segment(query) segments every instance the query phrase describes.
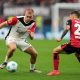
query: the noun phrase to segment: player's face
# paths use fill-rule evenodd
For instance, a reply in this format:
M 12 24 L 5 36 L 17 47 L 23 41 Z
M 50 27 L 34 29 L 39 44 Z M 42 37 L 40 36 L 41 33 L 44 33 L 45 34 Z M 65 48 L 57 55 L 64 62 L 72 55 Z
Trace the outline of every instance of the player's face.
M 30 22 L 33 18 L 33 13 L 29 11 L 26 11 L 25 16 L 25 22 Z
M 78 17 L 74 14 L 70 14 L 69 18 L 70 16 L 70 19 L 76 19 Z
M 69 17 L 71 20 L 74 19 L 74 15 L 72 14 L 70 14 Z

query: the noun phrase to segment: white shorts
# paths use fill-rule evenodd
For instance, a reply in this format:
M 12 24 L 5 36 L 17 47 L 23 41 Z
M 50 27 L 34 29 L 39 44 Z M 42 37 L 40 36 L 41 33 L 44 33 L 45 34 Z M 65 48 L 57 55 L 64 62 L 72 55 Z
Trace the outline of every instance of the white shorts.
M 23 51 L 24 51 L 28 48 L 32 46 L 29 42 L 24 40 L 25 39 L 18 39 L 11 37 L 7 37 L 6 40 L 6 45 L 9 45 L 11 43 L 15 43 L 18 48 Z

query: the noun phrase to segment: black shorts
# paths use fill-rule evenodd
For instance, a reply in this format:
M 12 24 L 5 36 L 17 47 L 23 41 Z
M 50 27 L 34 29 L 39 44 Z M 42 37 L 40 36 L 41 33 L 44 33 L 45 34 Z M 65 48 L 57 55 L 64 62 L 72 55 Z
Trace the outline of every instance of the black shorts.
M 76 53 L 80 54 L 80 48 L 72 47 L 74 46 L 70 45 L 70 43 L 66 44 L 61 45 L 62 50 L 66 52 L 67 54 Z

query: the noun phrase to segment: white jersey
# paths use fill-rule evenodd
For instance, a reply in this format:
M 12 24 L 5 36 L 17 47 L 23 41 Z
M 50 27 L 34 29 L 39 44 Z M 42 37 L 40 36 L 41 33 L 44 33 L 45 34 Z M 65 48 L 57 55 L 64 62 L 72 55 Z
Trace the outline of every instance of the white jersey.
M 8 37 L 12 37 L 18 39 L 25 39 L 30 35 L 24 30 L 26 29 L 30 29 L 32 33 L 33 31 L 34 33 L 36 26 L 35 21 L 31 20 L 29 23 L 25 23 L 23 19 L 24 19 L 24 16 L 20 16 L 22 17 L 19 16 L 17 17 L 13 17 L 11 21 L 8 22 L 9 25 L 11 25 L 8 35 L 7 34 L 6 39 Z

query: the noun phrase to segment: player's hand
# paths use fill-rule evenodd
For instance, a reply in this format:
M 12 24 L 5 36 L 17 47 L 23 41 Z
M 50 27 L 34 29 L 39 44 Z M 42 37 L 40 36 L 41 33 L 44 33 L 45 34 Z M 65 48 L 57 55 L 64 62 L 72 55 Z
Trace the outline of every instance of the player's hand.
M 57 42 L 59 42 L 63 39 L 59 38 L 58 37 Z
M 31 33 L 30 29 L 23 28 L 26 30 L 24 31 L 30 34 Z
M 32 32 L 28 29 L 26 32 L 29 34 Z

